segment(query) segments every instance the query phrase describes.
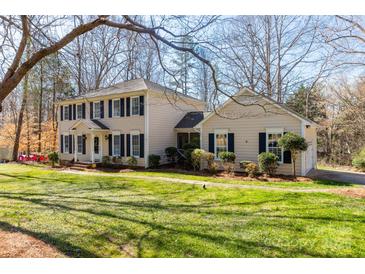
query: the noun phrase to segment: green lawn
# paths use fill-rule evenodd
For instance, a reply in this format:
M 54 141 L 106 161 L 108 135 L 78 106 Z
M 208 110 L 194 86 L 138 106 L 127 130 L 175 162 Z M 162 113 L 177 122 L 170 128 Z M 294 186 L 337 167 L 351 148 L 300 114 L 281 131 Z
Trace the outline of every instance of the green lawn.
M 53 245 L 66 255 L 74 257 L 365 257 L 365 200 L 346 197 L 328 193 L 296 193 L 284 191 L 272 191 L 253 189 L 233 189 L 210 187 L 205 190 L 199 186 L 183 184 L 171 184 L 154 179 L 146 180 L 117 176 L 113 177 L 67 174 L 34 167 L 15 165 L 0 165 L 0 229 L 8 230 L 17 229 Z

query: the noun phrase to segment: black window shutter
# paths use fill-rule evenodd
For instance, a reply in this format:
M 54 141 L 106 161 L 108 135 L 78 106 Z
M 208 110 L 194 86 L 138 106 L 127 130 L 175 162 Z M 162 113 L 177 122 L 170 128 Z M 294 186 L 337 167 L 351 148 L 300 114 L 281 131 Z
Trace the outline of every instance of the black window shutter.
M 121 98 L 120 101 L 120 117 L 124 117 L 124 98 Z
M 126 147 L 127 150 L 126 153 L 127 156 L 130 156 L 131 147 L 130 138 L 130 134 L 127 134 L 126 137 L 127 140 L 126 141 L 127 146 Z
M 140 158 L 144 158 L 144 134 L 140 134 Z
M 86 154 L 86 135 L 82 135 L 82 154 Z
M 109 134 L 108 137 L 108 142 L 109 152 L 109 156 L 112 156 L 112 134 Z
M 60 121 L 63 121 L 63 106 L 60 106 Z
M 214 145 L 215 147 L 214 140 L 214 133 L 209 133 L 209 139 L 208 143 L 209 147 L 209 152 L 214 153 Z
M 233 152 L 234 154 L 234 133 L 228 133 L 228 150 L 229 152 Z
M 123 157 L 125 156 L 125 137 L 124 139 L 125 135 L 124 134 L 120 134 L 120 156 Z
M 60 139 L 61 137 L 60 142 L 60 148 L 62 154 L 64 151 L 64 142 L 63 144 L 64 140 L 64 136 L 62 135 L 60 135 Z
M 90 119 L 93 119 L 93 102 L 90 102 Z
M 76 120 L 76 104 L 73 104 L 73 120 Z
M 104 117 L 104 101 L 100 101 L 100 118 L 103 119 Z
M 266 133 L 264 132 L 260 132 L 259 135 L 259 154 L 263 152 L 266 152 Z
M 291 158 L 291 151 L 289 150 L 287 150 L 283 152 L 283 163 L 291 164 L 292 159 Z M 284 132 L 284 136 L 286 133 L 288 132 Z
M 130 97 L 127 97 L 126 100 L 126 116 L 130 116 Z
M 144 96 L 140 96 L 139 98 L 140 104 L 140 116 L 143 116 L 144 114 Z
M 72 120 L 73 116 L 72 115 L 73 111 L 72 113 L 72 106 L 70 103 L 68 110 L 69 108 L 69 120 Z
M 111 118 L 113 114 L 113 110 L 112 107 L 113 101 L 110 99 L 108 103 L 108 106 L 109 118 Z
M 68 136 L 69 140 L 69 152 L 70 154 L 73 153 L 73 147 L 72 143 L 73 145 L 72 139 L 72 135 L 70 135 Z
M 85 103 L 82 103 L 82 119 L 85 119 L 86 117 L 86 107 Z

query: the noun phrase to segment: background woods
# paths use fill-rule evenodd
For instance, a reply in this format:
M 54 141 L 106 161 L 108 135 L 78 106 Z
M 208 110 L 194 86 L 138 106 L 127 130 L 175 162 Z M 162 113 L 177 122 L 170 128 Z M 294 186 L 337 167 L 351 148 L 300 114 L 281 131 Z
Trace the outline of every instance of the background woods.
M 30 153 L 42 153 L 57 150 L 57 123 L 55 102 L 60 98 L 82 94 L 123 81 L 142 77 L 205 101 L 208 109 L 213 109 L 229 96 L 233 95 L 239 88 L 248 87 L 288 106 L 319 124 L 319 156 L 327 162 L 350 165 L 352 157 L 365 145 L 365 25 L 364 17 L 319 16 L 243 16 L 227 17 L 205 16 L 112 16 L 108 17 L 84 16 L 0 16 L 0 98 L 2 105 L 0 116 L 0 147 L 11 147 L 15 159 L 19 152 Z

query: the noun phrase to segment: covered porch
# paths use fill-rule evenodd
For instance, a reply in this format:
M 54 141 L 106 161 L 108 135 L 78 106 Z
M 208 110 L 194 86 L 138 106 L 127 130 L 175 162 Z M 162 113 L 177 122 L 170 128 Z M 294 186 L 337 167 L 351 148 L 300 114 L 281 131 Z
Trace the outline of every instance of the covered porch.
M 196 146 L 199 147 L 201 146 L 200 141 L 200 133 L 199 129 L 194 128 L 194 126 L 204 119 L 204 113 L 200 111 L 196 111 L 198 112 L 190 112 L 185 115 L 179 122 L 175 127 L 176 136 L 177 138 L 176 143 L 176 147 L 179 149 L 183 149 L 184 144 L 191 144 Z
M 103 156 L 108 154 L 108 136 L 110 133 L 110 129 L 104 124 L 97 120 L 90 120 L 84 119 L 75 123 L 70 129 L 70 134 L 72 135 L 73 143 L 73 157 L 74 163 L 88 163 L 92 164 L 95 163 L 102 162 Z

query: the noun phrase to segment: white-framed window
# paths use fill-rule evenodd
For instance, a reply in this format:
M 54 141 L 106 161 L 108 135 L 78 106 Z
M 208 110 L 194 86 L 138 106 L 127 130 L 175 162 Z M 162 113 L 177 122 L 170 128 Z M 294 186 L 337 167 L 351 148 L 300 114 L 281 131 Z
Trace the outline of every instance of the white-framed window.
M 131 155 L 137 158 L 140 157 L 140 136 L 139 132 L 131 132 Z
M 83 152 L 83 136 L 81 135 L 77 135 L 77 152 L 78 154 L 82 154 Z
M 215 155 L 216 159 L 220 158 L 219 157 L 219 153 L 226 151 L 228 151 L 228 130 L 223 129 L 221 130 L 215 130 L 214 135 Z
M 131 97 L 131 115 L 139 115 L 139 111 L 140 103 L 139 96 L 135 96 L 137 97 Z
M 279 146 L 278 141 L 283 135 L 283 129 L 267 129 L 266 132 L 266 151 L 274 154 L 278 157 L 278 161 L 279 163 L 283 163 L 283 151 L 282 147 Z
M 120 144 L 121 146 L 121 141 L 120 134 L 113 134 L 113 156 L 120 156 L 121 147 Z
M 64 106 L 64 120 L 69 120 L 69 106 Z
M 120 99 L 116 99 L 114 100 L 113 101 L 113 117 L 120 117 Z
M 82 119 L 82 104 L 77 104 L 76 107 L 76 115 L 77 113 L 76 118 L 78 119 Z
M 93 113 L 93 118 L 96 119 L 100 119 L 100 102 L 94 102 Z
M 64 134 L 63 136 L 64 140 L 64 146 L 63 153 L 69 153 L 69 144 L 70 146 L 69 140 L 69 136 L 68 134 Z

